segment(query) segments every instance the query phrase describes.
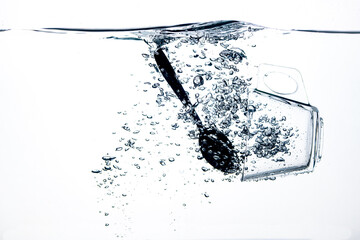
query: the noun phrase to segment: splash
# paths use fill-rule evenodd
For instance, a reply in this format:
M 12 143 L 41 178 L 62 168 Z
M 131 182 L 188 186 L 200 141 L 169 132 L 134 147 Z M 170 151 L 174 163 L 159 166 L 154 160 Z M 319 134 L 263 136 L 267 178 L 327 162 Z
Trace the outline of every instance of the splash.
M 257 35 L 267 28 L 241 22 L 230 21 L 148 29 L 129 29 L 123 37 L 108 36 L 107 39 L 135 39 L 145 41 L 150 51 L 142 53 L 143 62 L 147 65 L 152 78 L 140 80 L 137 90 L 143 97 L 130 108 L 118 113 L 121 129 L 117 132 L 119 145 L 102 157 L 101 169 L 93 169 L 98 187 L 106 191 L 107 195 L 113 199 L 122 211 L 122 220 L 117 219 L 114 224 L 121 222 L 120 236 L 125 237 L 131 230 L 131 203 L 138 197 L 135 193 L 141 185 L 147 192 L 177 201 L 178 205 L 186 209 L 188 199 L 184 195 L 192 186 L 197 186 L 203 202 L 211 203 L 210 196 L 217 193 L 209 193 L 206 187 L 219 181 L 230 182 L 253 179 L 275 179 L 274 174 L 300 170 L 298 159 L 307 158 L 300 154 L 309 147 L 303 143 L 310 139 L 306 125 L 313 115 L 311 106 L 305 107 L 291 101 L 256 91 L 255 82 L 258 70 L 258 64 L 252 57 L 251 52 L 257 45 Z M 241 160 L 235 171 L 219 171 L 206 162 L 199 146 L 200 133 L 192 116 L 194 109 L 205 126 L 220 130 L 231 142 Z M 160 48 L 165 52 L 178 79 L 189 96 L 192 106 L 185 106 L 169 86 L 154 59 L 154 53 Z M 297 118 L 304 119 L 305 123 L 300 124 Z M 175 177 L 178 184 L 170 184 Z M 169 224 L 174 226 L 175 219 Z M 106 222 L 107 227 L 112 225 Z

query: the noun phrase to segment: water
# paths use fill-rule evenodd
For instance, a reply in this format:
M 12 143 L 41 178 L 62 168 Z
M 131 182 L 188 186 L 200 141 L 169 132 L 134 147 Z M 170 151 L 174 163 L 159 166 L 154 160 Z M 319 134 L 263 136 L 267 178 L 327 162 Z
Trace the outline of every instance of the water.
M 210 198 L 205 185 L 220 181 L 228 182 L 255 179 L 275 179 L 274 175 L 312 170 L 308 162 L 315 162 L 318 156 L 311 156 L 313 134 L 317 134 L 313 129 L 312 112 L 316 111 L 310 105 L 293 103 L 253 90 L 257 83 L 258 62 L 252 60 L 251 51 L 257 46 L 256 33 L 266 30 L 262 27 L 236 22 L 219 22 L 162 29 L 146 29 L 132 32 L 133 37 L 107 37 L 107 39 L 141 39 L 148 45 L 149 51 L 141 54 L 148 67 L 151 78 L 141 81 L 136 90 L 142 92 L 142 99 L 134 104 L 130 111 L 122 112 L 122 130 L 119 134 L 119 144 L 111 154 L 116 154 L 119 160 L 109 155 L 102 157 L 105 163 L 101 171 L 93 170 L 99 187 L 106 190 L 108 195 L 118 200 L 117 205 L 121 204 L 125 218 L 121 222 L 123 227 L 121 236 L 126 237 L 126 233 L 131 232 L 126 226 L 130 223 L 126 218 L 131 216 L 126 207 L 131 203 L 129 198 L 137 187 L 131 187 L 144 182 L 163 182 L 159 187 L 147 187 L 146 192 L 161 194 L 165 198 L 182 198 L 178 196 L 188 190 L 185 185 L 196 184 L 202 191 L 198 192 L 206 198 Z M 226 135 L 233 144 L 241 161 L 235 173 L 229 169 L 225 174 L 211 167 L 203 158 L 198 142 L 199 132 L 191 115 L 192 108 L 184 107 L 162 76 L 159 68 L 154 60 L 154 52 L 159 48 L 165 50 L 168 58 L 183 86 L 189 95 L 190 100 L 205 126 L 218 129 Z M 179 161 L 186 164 L 182 172 L 183 188 L 168 185 L 168 175 L 174 177 L 173 169 L 182 170 L 174 164 Z M 175 219 L 171 221 L 172 228 L 176 232 L 176 216 L 180 214 L 171 212 Z M 202 198 L 201 202 L 212 203 Z M 136 116 L 128 117 L 130 112 Z
M 50 36 L 65 34 L 67 38 L 100 39 L 111 45 L 115 52 L 118 45 L 136 42 L 136 46 L 144 46 L 134 53 L 134 59 L 129 58 L 130 53 L 126 53 L 125 60 L 118 64 L 115 57 L 111 62 L 115 69 L 131 72 L 125 79 L 108 74 L 102 81 L 112 78 L 116 81 L 123 81 L 122 89 L 107 89 L 115 119 L 110 131 L 104 132 L 102 136 L 108 140 L 100 146 L 93 145 L 101 155 L 90 156 L 96 160 L 88 173 L 94 175 L 99 194 L 99 204 L 104 223 L 108 230 L 125 239 L 140 237 L 136 227 L 143 226 L 157 213 L 151 209 L 162 209 L 167 213 L 156 218 L 160 226 L 154 230 L 146 229 L 151 237 L 156 236 L 155 231 L 166 228 L 166 236 L 176 236 L 184 227 L 177 222 L 186 222 L 185 216 L 196 208 L 202 208 L 212 211 L 219 197 L 218 186 L 231 185 L 241 181 L 267 179 L 272 181 L 279 175 L 312 171 L 315 163 L 322 155 L 318 152 L 318 129 L 321 124 L 317 109 L 306 101 L 300 101 L 297 97 L 285 96 L 259 90 L 259 65 L 265 62 L 293 67 L 297 67 L 296 58 L 287 58 L 281 62 L 281 53 L 268 54 L 262 50 L 267 48 L 266 40 L 274 38 L 280 40 L 278 44 L 288 50 L 294 50 L 293 45 L 282 44 L 283 39 L 289 39 L 293 36 L 298 37 L 301 32 L 274 30 L 246 23 L 230 21 L 177 26 L 165 28 L 114 30 L 54 29 L 43 29 L 39 32 L 51 32 Z M 159 47 L 163 48 L 205 126 L 214 126 L 220 130 L 231 140 L 239 155 L 244 157 L 237 172 L 228 174 L 215 170 L 203 159 L 198 142 L 199 132 L 189 113 L 190 109 L 185 108 L 161 75 L 153 57 L 154 51 Z M 119 101 L 113 96 L 127 94 L 124 101 Z M 93 84 L 90 80 L 83 85 Z M 122 56 L 120 50 L 116 56 Z M 106 118 L 105 114 L 98 118 Z M 94 129 L 89 124 L 88 129 Z M 96 106 L 95 100 L 91 105 Z

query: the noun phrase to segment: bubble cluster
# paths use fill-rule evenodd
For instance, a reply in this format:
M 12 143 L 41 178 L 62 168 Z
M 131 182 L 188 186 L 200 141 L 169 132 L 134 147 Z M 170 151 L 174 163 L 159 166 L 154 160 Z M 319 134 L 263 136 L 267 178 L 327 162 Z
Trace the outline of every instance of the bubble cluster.
M 255 121 L 254 120 L 255 130 L 250 133 L 255 140 L 255 142 L 250 148 L 253 154 L 254 154 L 259 158 L 265 158 L 269 159 L 275 156 L 279 153 L 283 153 L 288 154 L 290 151 L 289 147 L 291 137 L 293 137 L 292 128 L 281 127 L 280 122 L 274 117 L 269 118 L 267 115 L 263 115 Z
M 143 96 L 129 110 L 118 112 L 120 129 L 116 131 L 118 145 L 110 152 L 101 157 L 102 161 L 102 168 L 91 170 L 95 174 L 98 187 L 105 190 L 106 195 L 113 197 L 124 212 L 131 204 L 131 199 L 140 186 L 148 186 L 146 190 L 162 196 L 167 192 L 169 199 L 179 198 L 179 206 L 186 210 L 188 199 L 183 199 L 183 190 L 191 185 L 205 186 L 219 181 L 228 182 L 240 181 L 246 165 L 247 157 L 257 157 L 253 164 L 259 159 L 269 159 L 273 162 L 283 163 L 287 160 L 284 154 L 291 154 L 291 145 L 295 129 L 285 125 L 287 116 L 270 116 L 266 114 L 254 117 L 254 113 L 260 113 L 266 109 L 265 105 L 255 104 L 248 100 L 257 67 L 251 64 L 251 56 L 247 54 L 247 49 L 256 47 L 252 41 L 247 42 L 258 29 L 244 25 L 230 23 L 206 28 L 195 28 L 177 32 L 153 30 L 152 32 L 140 32 L 140 36 L 149 45 L 149 52 L 141 54 L 148 68 L 151 78 L 139 80 L 138 90 Z M 184 107 L 161 74 L 161 72 L 154 59 L 154 52 L 160 47 L 164 50 L 180 82 L 189 96 L 193 106 Z M 223 145 L 231 144 L 235 150 L 226 155 L 221 155 L 210 151 L 223 148 L 216 145 L 214 139 L 220 136 L 213 133 L 201 139 L 200 131 L 196 126 L 191 114 L 195 109 L 203 124 L 210 129 L 216 129 L 230 142 L 220 141 Z M 222 172 L 213 168 L 204 158 L 209 153 L 220 164 L 226 165 L 227 171 Z M 170 185 L 170 178 L 180 172 L 182 184 Z M 214 194 L 202 189 L 199 194 L 207 199 Z M 131 214 L 124 214 L 124 223 Z M 208 147 L 205 152 L 201 145 Z M 107 210 L 105 216 L 110 215 Z

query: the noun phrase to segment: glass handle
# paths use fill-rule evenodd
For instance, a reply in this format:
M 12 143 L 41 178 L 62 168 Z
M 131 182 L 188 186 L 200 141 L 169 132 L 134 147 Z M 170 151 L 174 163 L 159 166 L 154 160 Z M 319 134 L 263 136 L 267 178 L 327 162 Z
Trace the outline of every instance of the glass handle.
M 322 118 L 320 117 L 318 122 L 317 131 L 316 146 L 315 144 L 316 148 L 315 147 L 316 151 L 315 159 L 316 163 L 320 162 L 322 158 L 323 143 L 324 139 L 324 123 Z
M 297 69 L 288 67 L 274 65 L 268 64 L 259 64 L 258 69 L 257 84 L 256 89 L 262 92 L 268 93 L 276 96 L 280 96 L 287 99 L 306 104 L 310 104 L 309 103 L 307 95 L 303 81 L 301 73 Z

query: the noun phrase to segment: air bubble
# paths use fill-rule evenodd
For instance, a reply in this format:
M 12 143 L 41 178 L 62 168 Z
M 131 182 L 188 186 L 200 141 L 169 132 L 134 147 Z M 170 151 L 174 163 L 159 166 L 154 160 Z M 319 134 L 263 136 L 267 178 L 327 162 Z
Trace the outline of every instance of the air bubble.
M 200 75 L 196 75 L 198 76 L 194 77 L 193 82 L 195 88 L 200 86 L 204 84 L 204 80 L 202 76 Z

